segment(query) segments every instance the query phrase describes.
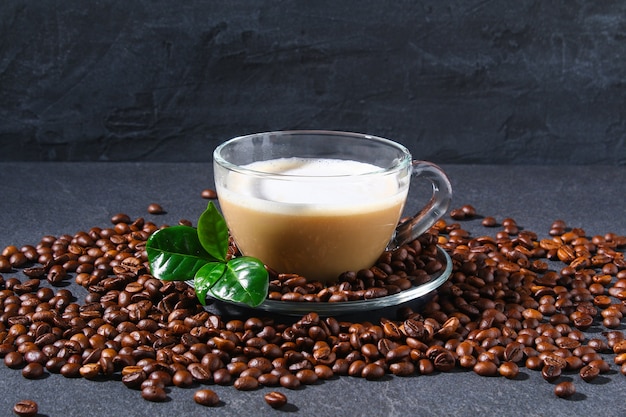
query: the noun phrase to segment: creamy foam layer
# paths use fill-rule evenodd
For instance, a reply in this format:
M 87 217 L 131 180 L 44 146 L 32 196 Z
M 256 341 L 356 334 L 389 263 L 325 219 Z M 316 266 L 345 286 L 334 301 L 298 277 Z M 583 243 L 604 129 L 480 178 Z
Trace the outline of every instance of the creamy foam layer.
M 266 161 L 259 161 L 245 166 L 247 169 L 266 173 L 279 174 L 285 178 L 260 178 L 233 173 L 229 173 L 227 190 L 222 190 L 222 195 L 234 203 L 259 209 L 285 212 L 295 210 L 300 214 L 304 211 L 319 212 L 331 208 L 336 215 L 336 210 L 357 209 L 360 213 L 397 203 L 398 199 L 404 199 L 404 195 L 399 188 L 396 175 L 363 175 L 374 172 L 381 172 L 382 168 L 374 165 L 351 160 L 288 158 Z

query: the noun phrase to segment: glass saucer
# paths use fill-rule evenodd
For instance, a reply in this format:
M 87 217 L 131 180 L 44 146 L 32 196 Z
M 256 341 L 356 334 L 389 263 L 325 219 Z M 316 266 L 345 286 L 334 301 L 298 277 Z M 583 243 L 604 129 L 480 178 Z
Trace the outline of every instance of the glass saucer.
M 342 315 L 359 312 L 376 310 L 399 305 L 427 295 L 447 281 L 452 271 L 452 261 L 447 252 L 438 246 L 438 259 L 444 267 L 435 274 L 431 275 L 430 280 L 422 284 L 392 295 L 376 298 L 342 302 L 306 302 L 267 300 L 253 309 L 274 313 L 293 316 L 300 316 L 312 312 L 316 312 L 321 316 Z M 251 308 L 245 304 L 214 299 L 217 302 L 240 306 L 246 308 Z

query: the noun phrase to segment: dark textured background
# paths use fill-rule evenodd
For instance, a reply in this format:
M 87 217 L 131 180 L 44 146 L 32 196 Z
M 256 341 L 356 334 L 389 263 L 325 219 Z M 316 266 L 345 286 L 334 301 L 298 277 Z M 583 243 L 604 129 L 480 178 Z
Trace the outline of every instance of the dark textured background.
M 259 1 L 154 0 L 118 1 L 4 1 L 0 2 L 0 161 L 24 160 L 133 161 L 210 161 L 213 146 L 234 135 L 270 130 L 319 128 L 355 131 L 384 136 L 405 143 L 417 157 L 441 163 L 590 164 L 626 165 L 626 1 L 513 1 L 443 0 L 421 1 Z

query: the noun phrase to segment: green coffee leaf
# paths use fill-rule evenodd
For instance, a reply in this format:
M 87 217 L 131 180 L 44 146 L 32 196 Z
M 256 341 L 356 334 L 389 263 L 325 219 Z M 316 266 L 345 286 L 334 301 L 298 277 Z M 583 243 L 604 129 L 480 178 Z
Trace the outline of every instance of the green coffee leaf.
M 261 304 L 267 296 L 269 282 L 268 277 L 268 273 L 262 262 L 257 259 L 249 257 L 238 257 L 230 260 L 226 265 L 226 269 L 223 275 L 210 289 L 211 294 L 217 298 L 223 300 L 232 300 L 244 303 L 252 307 L 255 307 Z
M 229 232 L 225 220 L 212 202 L 209 202 L 207 209 L 199 216 L 197 233 L 199 240 L 205 250 L 215 258 L 215 259 L 225 261 L 229 245 Z
M 194 288 L 199 301 L 202 305 L 206 305 L 206 295 L 214 284 L 219 281 L 226 269 L 226 264 L 222 262 L 211 262 L 206 264 L 195 273 L 194 280 Z
M 208 262 L 215 261 L 215 258 L 204 249 L 200 242 L 196 229 L 192 227 L 182 225 L 164 228 L 159 230 L 152 234 L 146 243 L 146 249 L 151 269 L 152 275 L 160 279 L 168 281 L 177 280 L 188 280 L 194 277 L 197 271 L 201 268 Z

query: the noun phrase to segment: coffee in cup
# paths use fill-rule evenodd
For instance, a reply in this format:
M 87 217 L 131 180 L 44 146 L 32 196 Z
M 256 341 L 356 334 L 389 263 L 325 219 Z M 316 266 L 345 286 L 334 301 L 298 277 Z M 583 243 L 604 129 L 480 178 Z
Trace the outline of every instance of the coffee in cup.
M 385 249 L 396 247 L 420 235 L 445 213 L 451 195 L 449 182 L 441 170 L 432 164 L 413 161 L 407 149 L 394 142 L 372 136 L 342 132 L 316 131 L 286 131 L 256 134 L 231 139 L 218 147 L 214 153 L 215 180 L 220 206 L 235 243 L 243 254 L 257 258 L 276 271 L 301 275 L 310 280 L 328 281 L 336 279 L 341 273 L 368 268 L 373 265 Z M 398 222 L 403 212 L 411 178 L 424 173 L 433 184 L 434 193 L 429 206 L 408 222 L 398 228 Z

